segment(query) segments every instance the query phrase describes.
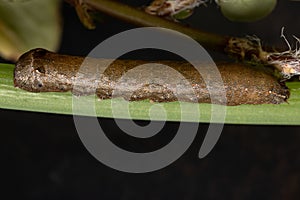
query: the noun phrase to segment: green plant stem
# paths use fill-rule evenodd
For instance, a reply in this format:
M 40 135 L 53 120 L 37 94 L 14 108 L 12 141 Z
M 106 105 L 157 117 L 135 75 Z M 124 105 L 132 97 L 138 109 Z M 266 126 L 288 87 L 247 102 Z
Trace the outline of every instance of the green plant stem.
M 161 27 L 178 31 L 189 36 L 200 43 L 204 48 L 224 53 L 230 56 L 235 57 L 241 60 L 249 60 L 253 62 L 261 63 L 267 65 L 272 65 L 277 70 L 278 70 L 284 79 L 288 79 L 295 75 L 300 75 L 300 63 L 298 54 L 291 52 L 287 54 L 285 53 L 279 55 L 273 52 L 268 52 L 271 48 L 261 45 L 259 38 L 251 37 L 246 37 L 244 38 L 220 35 L 206 32 L 188 27 L 178 23 L 159 17 L 148 14 L 143 11 L 112 0 L 81 0 L 82 3 L 92 9 L 114 17 L 135 25 L 145 27 Z M 79 0 L 65 0 L 73 5 Z
M 216 51 L 220 51 L 224 52 L 224 50 L 227 45 L 228 41 L 231 37 L 206 32 L 191 28 L 183 25 L 179 23 L 173 22 L 160 17 L 155 16 L 148 14 L 143 11 L 115 1 L 109 0 L 83 0 L 84 3 L 91 7 L 91 8 L 106 14 L 127 22 L 133 24 L 137 26 L 148 27 L 160 27 L 175 30 L 187 35 L 197 41 L 206 48 L 208 48 Z

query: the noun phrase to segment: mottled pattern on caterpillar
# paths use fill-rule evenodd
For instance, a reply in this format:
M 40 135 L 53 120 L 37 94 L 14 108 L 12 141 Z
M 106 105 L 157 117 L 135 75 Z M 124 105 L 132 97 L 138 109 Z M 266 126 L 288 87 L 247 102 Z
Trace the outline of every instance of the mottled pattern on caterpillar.
M 135 70 L 130 79 L 123 82 L 120 96 L 131 101 L 136 101 L 146 99 L 157 102 L 170 102 L 179 100 L 190 102 L 195 102 L 195 100 L 189 98 L 195 95 L 198 103 L 211 103 L 210 95 L 206 83 L 203 78 L 190 63 L 182 61 L 158 61 L 152 62 L 140 60 L 116 60 L 106 69 L 104 73 L 97 75 L 96 70 L 101 71 L 111 61 L 104 59 L 86 58 L 82 57 L 58 54 L 42 49 L 34 49 L 22 55 L 16 64 L 14 72 L 14 86 L 32 92 L 64 92 L 71 91 L 74 95 L 79 96 L 96 94 L 100 99 L 113 98 L 112 94 L 115 89 L 119 79 L 130 70 L 136 67 L 148 63 L 148 71 L 143 71 Z M 262 67 L 238 63 L 218 63 L 217 66 L 223 81 L 227 100 L 227 105 L 256 104 L 278 104 L 286 102 L 289 96 L 289 91 L 284 82 L 280 82 L 266 69 Z M 193 92 L 190 94 L 185 85 L 171 74 L 163 73 L 164 80 L 160 84 L 160 79 L 155 81 L 140 82 L 138 85 L 136 80 L 142 80 L 149 75 L 151 70 L 151 77 L 162 77 L 162 70 L 154 66 L 158 63 L 167 66 L 175 70 L 190 83 L 191 88 Z M 207 83 L 213 83 L 216 77 L 212 74 L 206 77 Z M 213 87 L 210 91 L 214 94 L 220 94 L 220 87 Z M 206 67 L 207 63 L 200 62 L 198 68 Z M 85 67 L 84 71 L 80 71 L 81 65 L 85 61 Z M 224 104 L 221 98 L 217 104 Z M 127 98 L 128 90 L 131 95 Z M 173 91 L 177 91 L 177 97 Z

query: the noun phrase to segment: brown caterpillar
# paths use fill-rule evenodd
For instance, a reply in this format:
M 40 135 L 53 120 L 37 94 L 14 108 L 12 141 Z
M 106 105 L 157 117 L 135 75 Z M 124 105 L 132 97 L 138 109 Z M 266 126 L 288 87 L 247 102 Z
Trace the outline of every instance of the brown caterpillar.
M 89 95 L 95 93 L 102 99 L 107 99 L 111 97 L 118 80 L 129 70 L 143 64 L 149 64 L 149 61 L 133 60 L 116 60 L 105 70 L 100 79 L 92 78 L 89 79 L 77 77 L 80 81 L 79 87 L 74 88 L 74 81 L 78 73 L 79 69 L 85 58 L 76 56 L 64 55 L 53 53 L 43 49 L 34 49 L 22 55 L 16 64 L 14 72 L 14 86 L 32 92 L 63 92 L 70 91 L 76 95 Z M 285 102 L 289 96 L 289 91 L 285 84 L 279 81 L 264 69 L 239 63 L 220 63 L 217 66 L 223 80 L 226 92 L 227 101 L 227 105 L 256 104 L 279 104 Z M 153 83 L 132 84 L 133 80 L 124 87 L 124 94 L 130 90 L 135 92 L 128 100 L 140 100 L 147 99 L 158 102 L 164 102 L 177 101 L 178 96 L 174 95 L 172 85 L 173 77 L 168 77 L 168 74 L 164 74 L 166 80 L 171 83 L 167 85 L 160 85 Z M 199 74 L 196 69 L 187 62 L 169 61 L 159 61 L 158 63 L 171 67 L 181 74 L 190 83 L 199 103 L 211 103 L 210 96 L 203 79 Z M 87 63 L 92 66 L 105 64 L 108 60 L 90 58 Z M 151 74 L 157 74 L 161 75 L 161 71 L 151 67 Z M 135 75 L 138 80 L 140 76 L 146 76 L 140 72 Z M 96 73 L 92 70 L 83 72 L 89 74 Z M 191 101 L 188 98 L 182 97 L 186 101 Z M 95 80 L 97 83 L 96 89 L 94 85 Z M 219 93 L 217 87 L 214 92 Z M 219 104 L 223 104 L 220 100 Z

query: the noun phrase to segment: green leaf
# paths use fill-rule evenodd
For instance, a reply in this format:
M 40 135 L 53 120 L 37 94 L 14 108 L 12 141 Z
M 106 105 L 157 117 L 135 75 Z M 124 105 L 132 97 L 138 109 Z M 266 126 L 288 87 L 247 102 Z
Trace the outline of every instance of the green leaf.
M 8 109 L 52 113 L 73 115 L 72 106 L 72 95 L 70 92 L 64 93 L 32 93 L 14 87 L 13 82 L 13 65 L 4 64 L 0 64 L 0 108 Z M 225 123 L 236 124 L 254 124 L 287 125 L 300 125 L 300 82 L 292 82 L 287 84 L 291 92 L 291 96 L 288 101 L 289 102 L 278 105 L 252 105 L 226 106 L 227 111 Z M 186 112 L 185 110 L 181 111 L 179 102 L 161 103 L 155 103 L 155 104 L 145 100 L 143 101 L 129 102 L 130 113 L 132 119 L 150 120 L 149 109 L 154 105 L 160 105 L 165 108 L 167 116 L 167 121 L 180 121 L 182 112 Z M 122 111 L 115 115 L 112 114 L 112 100 L 98 100 L 93 96 L 77 98 L 86 98 L 93 103 L 96 102 L 96 116 L 112 118 L 114 116 L 118 118 L 128 118 L 126 115 L 123 104 L 117 104 L 116 106 L 117 110 Z M 211 114 L 211 104 L 198 104 L 201 114 L 198 119 L 191 119 L 191 121 L 202 122 L 210 122 Z M 162 116 L 154 113 L 151 117 L 152 120 L 163 120 Z M 182 103 L 186 106 L 195 106 L 195 104 L 189 103 Z M 83 112 L 79 114 L 85 115 L 88 114 Z M 122 102 L 121 100 L 117 100 L 117 102 Z M 83 107 L 88 105 L 86 103 Z
M 61 31 L 60 4 L 60 0 L 19 0 L 17 1 L 1 0 L 0 4 L 0 56 L 10 60 L 15 60 L 23 53 L 31 49 L 39 47 L 55 51 L 60 43 Z

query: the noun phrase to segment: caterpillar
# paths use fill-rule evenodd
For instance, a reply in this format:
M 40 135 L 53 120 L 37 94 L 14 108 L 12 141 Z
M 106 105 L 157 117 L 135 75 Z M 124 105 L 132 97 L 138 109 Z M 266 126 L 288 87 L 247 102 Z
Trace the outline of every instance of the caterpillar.
M 150 67 L 152 62 L 139 60 L 124 60 L 116 59 L 99 77 L 93 76 L 94 70 L 88 71 L 95 66 L 101 66 L 106 64 L 108 60 L 102 59 L 90 58 L 87 63 L 92 67 L 83 73 L 91 74 L 90 78 L 85 78 L 88 76 L 79 77 L 79 69 L 84 61 L 84 57 L 57 54 L 40 48 L 34 49 L 22 55 L 17 62 L 14 71 L 14 86 L 32 92 L 65 92 L 70 91 L 75 95 L 90 95 L 96 93 L 100 99 L 107 99 L 112 98 L 112 94 L 120 78 L 128 71 L 140 65 L 149 64 L 152 75 L 156 74 L 161 76 L 161 71 L 154 67 Z M 225 90 L 227 99 L 227 105 L 231 106 L 245 104 L 279 104 L 287 101 L 290 92 L 283 82 L 280 82 L 271 74 L 267 70 L 241 63 L 218 63 L 217 66 L 223 80 Z M 174 78 L 167 74 L 163 74 L 164 78 L 170 84 L 164 85 L 158 84 L 154 82 L 150 83 L 132 84 L 135 80 L 127 80 L 132 83 L 124 86 L 124 93 L 130 90 L 136 92 L 127 100 L 134 101 L 146 99 L 157 102 L 166 102 L 177 101 L 178 97 L 172 92 L 177 89 L 174 87 Z M 190 84 L 197 98 L 197 102 L 202 103 L 211 103 L 210 95 L 206 85 L 202 77 L 190 63 L 182 61 L 158 61 L 158 63 L 171 67 L 181 74 Z M 136 80 L 146 75 L 138 71 L 135 75 Z M 79 86 L 74 89 L 75 79 L 79 80 Z M 184 96 L 180 98 L 188 102 L 192 100 Z M 214 81 L 214 77 L 208 77 L 208 81 Z M 219 88 L 213 88 L 214 91 L 217 95 Z M 222 104 L 221 100 L 218 104 Z M 95 89 L 95 82 L 97 83 Z

